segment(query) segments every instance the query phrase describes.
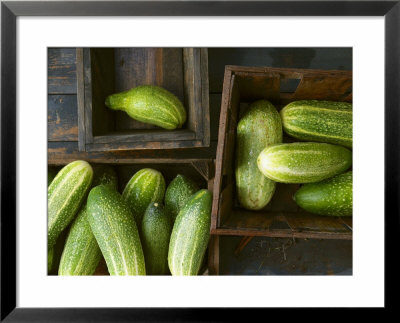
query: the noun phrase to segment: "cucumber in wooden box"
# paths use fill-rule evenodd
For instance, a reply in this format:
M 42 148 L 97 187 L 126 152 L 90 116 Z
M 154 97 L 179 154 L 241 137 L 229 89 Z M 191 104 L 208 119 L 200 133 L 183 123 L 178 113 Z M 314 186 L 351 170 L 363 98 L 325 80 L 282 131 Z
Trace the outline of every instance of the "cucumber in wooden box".
M 67 238 L 59 266 L 58 275 L 62 276 L 71 275 L 93 275 L 100 260 L 101 253 L 96 240 L 93 234 L 87 218 L 87 214 L 86 205 L 81 210 L 72 225 Z
M 132 118 L 139 121 L 155 125 L 170 130 L 182 127 L 186 120 L 186 110 L 180 101 L 175 95 L 163 88 L 151 85 L 143 85 L 130 90 L 110 95 L 106 99 L 105 105 L 114 110 L 120 110 L 124 111 Z
M 153 202 L 161 203 L 163 201 L 165 190 L 165 180 L 163 176 L 159 171 L 149 168 L 144 168 L 135 173 L 126 185 L 122 194 L 124 200 L 130 208 L 136 221 L 137 226 L 140 227 L 144 213 L 149 204 Z
M 317 182 L 332 177 L 345 171 L 352 165 L 352 154 L 350 150 L 344 147 L 325 143 L 303 142 L 297 142 L 286 144 L 278 144 L 267 147 L 260 154 L 257 161 L 260 171 L 267 177 L 277 182 L 288 183 L 308 183 Z
M 257 158 L 261 151 L 269 145 L 282 142 L 282 128 L 280 116 L 275 107 L 269 102 L 265 100 L 260 100 L 251 104 L 246 112 L 240 120 L 237 126 L 236 149 L 236 162 L 235 166 L 236 188 L 238 201 L 242 207 L 251 210 L 257 210 L 261 209 L 267 205 L 271 199 L 275 191 L 276 183 L 263 175 L 257 167 Z
M 186 202 L 193 194 L 199 190 L 199 187 L 191 180 L 184 175 L 178 174 L 170 183 L 167 188 L 165 192 L 165 199 L 164 197 L 165 205 L 165 210 L 171 215 L 173 223 L 181 208 L 184 206 Z
M 280 111 L 283 128 L 286 133 L 291 136 L 302 140 L 323 142 L 341 145 L 348 147 L 352 147 L 352 104 L 344 102 L 320 101 L 316 100 L 303 100 L 291 102 Z
M 321 215 L 334 216 L 352 216 L 353 195 L 352 188 L 352 171 L 347 172 L 317 183 L 311 183 L 303 185 L 294 195 L 294 199 L 300 207 L 309 212 Z
M 168 262 L 168 252 L 172 226 L 172 220 L 170 215 L 160 203 L 151 203 L 146 210 L 142 220 L 141 231 L 141 238 L 145 261 L 147 275 L 165 275 L 169 273 Z
M 210 191 L 203 189 L 193 194 L 179 213 L 176 219 L 172 230 L 169 247 L 168 258 L 169 269 L 172 275 L 197 275 L 201 266 L 204 255 L 206 251 L 210 235 L 211 213 L 211 209 L 212 195 Z
M 92 275 L 95 271 L 99 263 L 101 256 L 101 252 L 94 236 L 91 230 L 87 217 L 86 203 L 81 209 L 77 217 L 72 224 L 67 237 L 60 262 L 58 273 L 60 275 Z M 117 190 L 118 183 L 116 171 L 111 165 L 93 165 L 94 177 L 93 175 L 92 187 L 97 186 L 102 184 L 110 186 L 112 189 Z
M 53 247 L 48 250 L 48 275 L 52 270 L 53 265 L 54 251 L 54 247 Z
M 68 225 L 76 215 L 80 207 L 86 196 L 92 182 L 93 172 L 92 167 L 86 161 L 75 161 L 70 163 L 61 169 L 53 180 L 48 188 L 48 246 L 49 250 L 53 247 L 59 235 Z
M 114 189 L 106 185 L 100 185 L 95 187 L 90 191 L 87 202 L 87 214 L 89 224 L 107 264 L 110 275 L 146 275 L 144 257 L 138 230 L 134 219 L 132 213 L 120 194 Z

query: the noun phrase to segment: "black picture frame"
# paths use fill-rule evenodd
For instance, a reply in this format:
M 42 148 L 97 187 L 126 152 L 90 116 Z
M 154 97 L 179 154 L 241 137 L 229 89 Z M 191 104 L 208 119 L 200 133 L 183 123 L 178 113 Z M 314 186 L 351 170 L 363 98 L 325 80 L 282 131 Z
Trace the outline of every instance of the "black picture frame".
M 1 1 L 1 242 L 1 322 L 84 322 L 88 321 L 109 322 L 148 321 L 234 321 L 238 318 L 236 309 L 210 309 L 160 308 L 156 310 L 152 308 L 56 308 L 16 308 L 16 301 L 16 147 L 16 20 L 18 16 L 380 16 L 385 18 L 385 189 L 385 308 L 389 309 L 394 305 L 390 300 L 389 289 L 398 287 L 399 275 L 391 264 L 398 253 L 397 242 L 389 243 L 399 232 L 399 185 L 400 175 L 399 132 L 400 102 L 399 98 L 400 80 L 400 0 L 394 1 L 100 1 L 65 2 L 47 1 Z

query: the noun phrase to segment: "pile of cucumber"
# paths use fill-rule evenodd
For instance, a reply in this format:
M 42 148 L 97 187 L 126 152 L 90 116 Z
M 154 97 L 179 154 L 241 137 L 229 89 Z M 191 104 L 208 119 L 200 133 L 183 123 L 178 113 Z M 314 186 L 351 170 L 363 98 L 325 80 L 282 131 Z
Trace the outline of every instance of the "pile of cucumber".
M 330 216 L 352 216 L 352 171 L 348 169 L 352 166 L 352 107 L 351 103 L 311 100 L 305 100 L 292 102 L 287 105 L 279 112 L 269 101 L 261 100 L 251 104 L 237 124 L 236 155 L 235 171 L 237 200 L 242 207 L 249 210 L 261 210 L 269 203 L 273 196 L 276 188 L 276 183 L 288 183 L 303 184 L 294 195 L 295 202 L 303 209 L 314 214 Z M 282 143 L 283 132 L 301 142 Z
M 93 275 L 103 255 L 110 275 L 198 275 L 200 270 L 207 247 L 210 234 L 211 208 L 211 192 L 205 189 L 201 189 L 190 179 L 182 175 L 177 175 L 167 186 L 163 175 L 155 169 L 145 168 L 135 173 L 124 188 L 122 195 L 118 191 L 118 182 L 116 170 L 111 165 L 91 165 L 85 161 L 78 160 L 66 165 L 54 176 L 49 176 L 48 199 L 48 271 L 63 275 Z M 59 261 L 55 259 L 57 238 L 68 230 L 66 238 L 62 243 L 62 252 Z

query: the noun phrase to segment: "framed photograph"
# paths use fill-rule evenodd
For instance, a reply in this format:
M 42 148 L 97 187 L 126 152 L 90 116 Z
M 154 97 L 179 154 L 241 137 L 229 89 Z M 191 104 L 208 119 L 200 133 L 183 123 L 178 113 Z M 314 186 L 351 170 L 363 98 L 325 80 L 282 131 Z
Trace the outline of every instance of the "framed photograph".
M 233 321 L 238 309 L 252 311 L 270 308 L 331 307 L 392 307 L 388 289 L 399 281 L 391 261 L 397 251 L 392 240 L 399 232 L 398 154 L 400 5 L 398 1 L 127 1 L 58 2 L 2 1 L 1 6 L 1 322 L 38 321 L 67 322 L 102 321 Z M 124 247 L 146 239 L 143 218 L 151 211 L 171 215 L 165 191 L 179 175 L 185 175 L 196 188 L 190 195 L 194 202 L 203 197 L 207 218 L 205 247 L 187 256 L 165 255 L 163 272 L 148 276 L 147 248 L 141 256 L 147 262 L 118 265 Z M 246 173 L 242 181 L 249 181 L 245 197 L 240 197 L 238 155 L 249 165 L 253 152 L 240 154 L 238 124 L 251 108 L 274 109 L 280 123 L 280 138 L 271 143 L 283 149 L 301 141 L 313 141 L 311 146 L 293 150 L 322 149 L 304 164 L 322 164 L 322 150 L 337 157 L 328 175 L 309 174 L 298 180 L 300 171 L 280 174 L 284 162 L 281 158 L 273 176 L 257 150 L 259 177 Z M 302 204 L 299 192 L 309 188 L 320 193 L 326 180 L 350 173 L 348 192 L 332 203 L 336 193 L 326 191 L 330 201 L 329 213 Z M 71 247 L 69 264 L 65 251 L 78 221 L 84 217 L 93 239 L 92 264 L 82 271 L 75 246 Z M 325 110 L 316 130 L 303 123 L 301 137 L 298 122 L 290 130 L 284 114 L 295 100 L 305 113 Z M 135 216 L 119 218 L 124 239 L 115 238 L 119 229 L 96 220 L 91 214 L 107 217 L 106 206 L 100 207 L 106 195 L 116 204 L 111 207 Z M 138 212 L 141 201 L 131 201 L 129 195 L 140 183 L 147 176 L 146 189 L 154 197 L 160 190 L 164 193 Z M 346 129 L 329 139 L 315 137 L 322 127 Z M 252 200 L 250 191 L 262 180 L 264 201 Z M 262 145 L 262 122 L 249 133 Z M 167 225 L 172 236 L 185 211 L 177 212 L 179 220 Z M 60 208 L 75 208 L 72 217 L 61 215 Z M 339 103 L 334 107 L 319 106 L 316 100 Z M 74 203 L 69 201 L 86 185 L 85 190 Z M 268 194 L 264 177 L 273 183 Z M 114 188 L 101 184 L 116 180 Z M 70 186 L 76 171 L 76 187 Z M 113 253 L 113 242 L 120 251 Z M 186 226 L 181 232 L 193 230 Z

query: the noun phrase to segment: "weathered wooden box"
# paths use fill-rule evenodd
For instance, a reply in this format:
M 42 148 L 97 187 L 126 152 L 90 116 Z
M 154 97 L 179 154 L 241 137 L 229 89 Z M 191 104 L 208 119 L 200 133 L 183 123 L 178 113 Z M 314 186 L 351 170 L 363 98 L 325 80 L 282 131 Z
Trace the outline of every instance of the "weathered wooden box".
M 142 149 L 165 149 L 206 147 L 210 145 L 208 67 L 207 48 L 77 48 L 78 122 L 79 150 L 88 152 Z M 187 113 L 187 121 L 181 129 L 173 130 L 166 130 L 159 127 L 143 123 L 132 119 L 125 112 L 113 111 L 105 106 L 105 100 L 108 95 L 127 90 L 144 84 L 161 86 L 176 95 L 185 106 Z
M 212 234 L 221 235 L 264 236 L 277 237 L 319 238 L 328 239 L 352 239 L 352 217 L 331 217 L 312 215 L 299 208 L 292 198 L 299 185 L 291 184 L 278 184 L 275 194 L 269 204 L 262 211 L 248 211 L 239 207 L 236 200 L 235 183 L 235 150 L 236 128 L 240 112 L 244 110 L 250 102 L 260 99 L 267 99 L 275 105 L 278 110 L 291 101 L 305 99 L 314 99 L 352 102 L 352 71 L 332 71 L 297 69 L 266 68 L 226 66 L 225 71 L 222 98 L 214 185 L 211 230 Z M 297 141 L 284 135 L 284 142 Z
M 118 191 L 122 194 L 124 188 L 132 176 L 139 170 L 143 168 L 152 168 L 160 171 L 163 175 L 167 186 L 176 175 L 181 174 L 186 176 L 195 182 L 201 188 L 212 190 L 213 186 L 214 172 L 214 161 L 210 159 L 148 159 L 140 158 L 128 160 L 99 160 L 95 158 L 85 160 L 92 165 L 101 164 L 109 164 L 115 167 L 118 178 Z M 57 241 L 55 259 L 59 260 L 69 228 L 67 228 Z M 109 275 L 106 264 L 104 259 L 102 258 L 94 275 Z M 211 256 L 208 250 L 205 258 L 205 262 L 200 271 L 199 276 L 208 272 L 208 260 Z M 59 163 L 48 163 L 52 167 L 57 166 L 58 169 L 70 162 L 69 160 Z M 52 276 L 57 272 L 51 272 Z

